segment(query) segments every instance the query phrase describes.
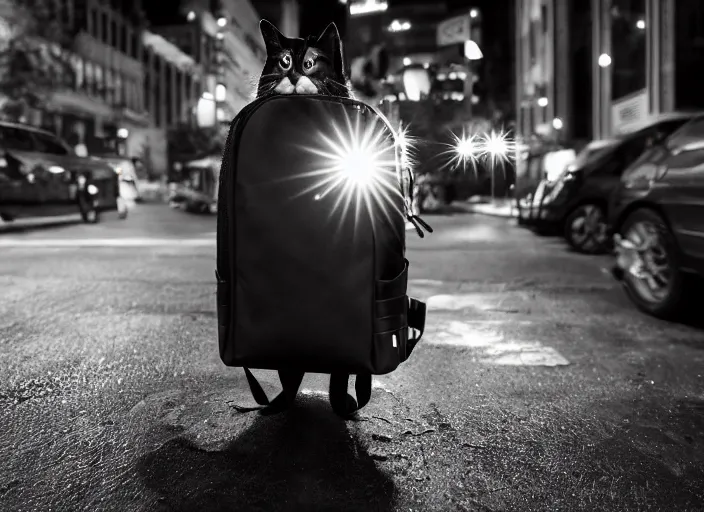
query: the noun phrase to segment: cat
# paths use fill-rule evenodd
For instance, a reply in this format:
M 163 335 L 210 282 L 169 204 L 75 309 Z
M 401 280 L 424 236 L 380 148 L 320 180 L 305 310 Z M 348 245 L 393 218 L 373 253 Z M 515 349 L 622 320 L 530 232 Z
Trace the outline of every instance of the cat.
M 267 56 L 258 84 L 256 98 L 261 98 L 274 95 L 301 94 L 318 94 L 338 97 L 353 98 L 349 81 L 345 71 L 341 39 L 335 23 L 330 23 L 319 37 L 311 36 L 304 38 L 286 38 L 272 23 L 261 19 L 260 28 L 266 46 Z M 288 407 L 293 401 L 305 375 L 303 371 L 288 369 L 277 371 L 284 390 L 267 407 L 270 413 L 280 412 Z M 329 393 L 333 408 L 341 415 L 356 407 L 355 400 L 346 392 L 349 375 L 342 373 L 333 373 L 330 378 Z
M 352 97 L 348 79 L 345 70 L 341 40 L 335 23 L 330 23 L 318 37 L 312 36 L 305 38 L 287 38 L 272 24 L 266 20 L 260 20 L 260 30 L 266 46 L 267 57 L 258 84 L 256 98 L 284 94 L 319 94 L 340 97 Z

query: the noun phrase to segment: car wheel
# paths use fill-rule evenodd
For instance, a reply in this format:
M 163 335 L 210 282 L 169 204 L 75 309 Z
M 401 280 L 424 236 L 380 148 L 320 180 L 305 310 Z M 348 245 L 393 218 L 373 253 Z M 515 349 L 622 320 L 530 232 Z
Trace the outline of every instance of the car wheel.
M 678 315 L 683 304 L 686 290 L 682 272 L 679 265 L 680 255 L 675 239 L 662 216 L 650 209 L 639 209 L 629 215 L 619 231 L 621 238 L 631 249 L 623 249 L 623 244 L 616 248 L 619 266 L 622 267 L 623 284 L 630 298 L 640 310 L 659 318 L 670 319 Z
M 100 220 L 100 213 L 97 208 L 95 201 L 87 192 L 84 191 L 78 194 L 78 203 L 79 211 L 84 222 L 91 224 L 97 224 Z
M 586 254 L 602 254 L 608 251 L 609 244 L 608 227 L 606 215 L 604 208 L 599 205 L 591 203 L 586 203 L 577 207 L 567 216 L 564 226 L 564 237 L 571 248 L 578 252 Z

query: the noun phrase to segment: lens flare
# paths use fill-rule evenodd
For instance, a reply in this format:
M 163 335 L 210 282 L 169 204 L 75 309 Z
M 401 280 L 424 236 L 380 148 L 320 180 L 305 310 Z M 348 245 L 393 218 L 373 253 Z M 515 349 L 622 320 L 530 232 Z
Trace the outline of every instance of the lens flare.
M 492 130 L 491 133 L 485 136 L 483 143 L 483 155 L 489 158 L 491 165 L 494 166 L 500 163 L 508 163 L 515 155 L 515 142 L 508 138 L 508 133 L 500 131 L 499 132 Z
M 506 132 L 492 130 L 489 134 L 468 134 L 463 133 L 461 137 L 451 133 L 453 140 L 452 144 L 445 144 L 449 149 L 440 153 L 440 156 L 450 156 L 449 160 L 443 167 L 452 166 L 453 170 L 459 168 L 466 169 L 468 164 L 475 170 L 481 160 L 488 160 L 492 167 L 500 163 L 507 162 L 515 157 L 515 142 L 511 140 Z
M 482 152 L 479 138 L 474 134 L 466 135 L 464 132 L 460 138 L 453 133 L 451 135 L 453 139 L 453 144 L 443 144 L 450 148 L 439 155 L 444 156 L 449 156 L 450 158 L 444 167 L 451 166 L 453 170 L 462 167 L 464 170 L 469 163 L 475 169 Z
M 311 171 L 294 176 L 302 178 L 317 178 L 313 184 L 300 192 L 296 197 L 308 194 L 314 194 L 312 199 L 321 200 L 334 193 L 335 198 L 331 214 L 341 208 L 345 216 L 354 202 L 354 212 L 357 220 L 363 209 L 373 216 L 378 212 L 390 219 L 390 212 L 398 209 L 397 204 L 401 204 L 404 199 L 399 186 L 400 180 L 399 165 L 408 149 L 408 142 L 405 132 L 394 133 L 385 122 L 374 117 L 364 128 L 361 124 L 362 115 L 355 115 L 355 122 L 347 115 L 345 125 L 332 124 L 328 132 L 320 132 L 315 135 L 316 142 L 315 146 L 306 146 L 302 149 L 319 157 L 320 166 Z

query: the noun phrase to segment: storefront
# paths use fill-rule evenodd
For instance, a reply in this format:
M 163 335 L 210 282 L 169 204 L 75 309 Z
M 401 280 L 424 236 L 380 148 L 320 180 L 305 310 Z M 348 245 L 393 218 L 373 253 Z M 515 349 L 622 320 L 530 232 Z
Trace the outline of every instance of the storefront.
M 673 110 L 675 105 L 674 76 L 675 61 L 674 50 L 674 0 L 592 0 L 593 20 L 593 48 L 592 59 L 596 66 L 593 78 L 593 104 L 599 107 L 593 110 L 595 138 L 602 138 L 612 134 L 627 131 L 653 115 Z

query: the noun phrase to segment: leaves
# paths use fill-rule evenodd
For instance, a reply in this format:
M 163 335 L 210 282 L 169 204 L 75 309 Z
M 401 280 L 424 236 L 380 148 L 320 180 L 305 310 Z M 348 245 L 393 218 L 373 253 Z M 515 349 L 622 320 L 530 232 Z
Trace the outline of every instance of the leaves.
M 186 155 L 195 158 L 222 153 L 227 134 L 220 126 L 204 128 L 191 126 L 187 124 L 182 124 L 169 131 L 168 136 L 168 148 L 169 154 Z
M 62 22 L 62 15 L 58 8 L 58 3 L 53 0 L 2 0 L 3 17 L 7 25 L 7 30 L 3 31 L 5 36 L 0 44 L 0 94 L 5 100 L 0 109 L 6 116 L 15 117 L 23 111 L 23 105 L 41 109 L 51 92 L 71 86 L 75 83 L 75 72 L 71 62 L 74 39 L 74 34 Z

